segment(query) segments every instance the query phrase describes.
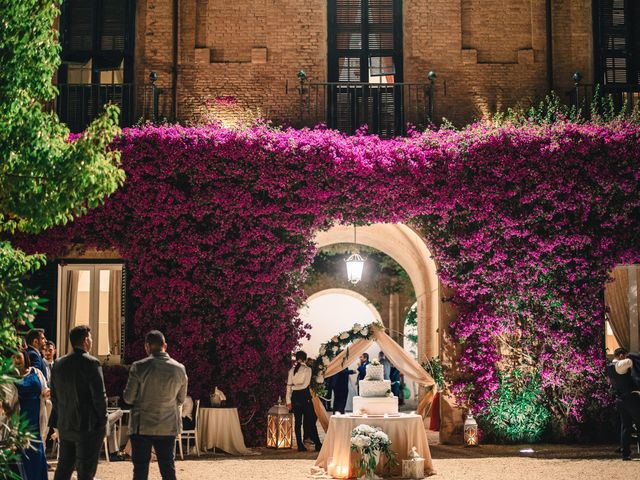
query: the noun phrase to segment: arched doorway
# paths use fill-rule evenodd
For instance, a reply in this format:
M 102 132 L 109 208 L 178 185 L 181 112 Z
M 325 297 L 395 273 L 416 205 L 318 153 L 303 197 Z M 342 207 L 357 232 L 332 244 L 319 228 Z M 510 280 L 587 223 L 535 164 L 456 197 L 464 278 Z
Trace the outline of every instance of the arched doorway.
M 439 328 L 441 323 L 440 285 L 436 272 L 436 265 L 423 239 L 411 228 L 403 224 L 374 224 L 357 228 L 357 243 L 377 249 L 393 258 L 407 272 L 415 291 L 417 306 L 418 342 L 418 360 L 421 361 L 438 355 L 440 348 Z M 353 227 L 348 225 L 335 225 L 326 231 L 318 232 L 315 238 L 317 249 L 334 244 L 353 242 Z M 387 327 L 390 331 L 403 332 L 404 319 L 397 315 L 391 315 Z
M 364 296 L 357 292 L 342 288 L 330 288 L 315 293 L 308 298 L 300 310 L 300 316 L 304 323 L 312 326 L 307 331 L 311 338 L 302 340 L 301 348 L 306 351 L 309 356 L 315 357 L 321 345 L 338 332 L 350 330 L 355 322 L 364 325 L 374 322 L 382 322 L 381 315 L 372 303 Z

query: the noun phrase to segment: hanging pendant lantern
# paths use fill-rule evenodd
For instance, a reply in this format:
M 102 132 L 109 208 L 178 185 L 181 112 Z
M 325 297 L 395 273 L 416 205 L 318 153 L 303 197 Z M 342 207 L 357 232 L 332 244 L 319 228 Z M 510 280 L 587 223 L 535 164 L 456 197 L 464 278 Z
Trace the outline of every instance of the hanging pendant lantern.
M 359 254 L 354 252 L 346 261 L 348 281 L 355 285 L 361 280 L 363 271 L 364 264 L 364 260 Z
M 362 278 L 363 269 L 365 261 L 363 257 L 358 254 L 357 250 L 354 249 L 353 253 L 345 260 L 347 268 L 347 273 L 348 281 L 354 285 L 356 285 Z M 356 244 L 356 227 L 354 224 L 354 244 Z

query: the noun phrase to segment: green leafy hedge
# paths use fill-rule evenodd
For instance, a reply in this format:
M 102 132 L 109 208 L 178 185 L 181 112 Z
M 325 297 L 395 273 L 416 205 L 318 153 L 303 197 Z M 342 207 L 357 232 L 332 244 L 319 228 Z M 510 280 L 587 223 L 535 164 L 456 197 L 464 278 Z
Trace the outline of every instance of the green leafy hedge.
M 539 374 L 529 376 L 522 374 L 519 370 L 515 370 L 509 375 L 500 375 L 500 385 L 496 393 L 494 401 L 489 403 L 488 408 L 479 416 L 480 426 L 488 440 L 518 443 L 527 443 L 536 442 L 541 439 L 547 428 L 551 416 L 549 411 L 542 402 L 542 391 Z

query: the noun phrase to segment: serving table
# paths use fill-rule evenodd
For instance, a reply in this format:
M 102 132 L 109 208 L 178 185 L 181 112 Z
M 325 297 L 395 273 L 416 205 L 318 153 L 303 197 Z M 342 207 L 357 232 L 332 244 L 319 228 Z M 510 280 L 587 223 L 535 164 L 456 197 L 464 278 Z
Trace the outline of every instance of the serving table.
M 197 428 L 198 444 L 201 450 L 219 449 L 232 455 L 255 455 L 255 453 L 248 449 L 245 445 L 240 425 L 238 412 L 237 408 L 214 408 L 200 407 L 198 410 Z
M 433 472 L 433 466 L 425 428 L 422 417 L 416 414 L 401 414 L 394 416 L 370 416 L 348 414 L 331 416 L 322 448 L 317 458 L 315 466 L 325 469 L 327 473 L 337 478 L 347 478 L 348 471 L 353 475 L 357 472 L 351 472 L 354 457 L 357 453 L 352 453 L 350 447 L 351 431 L 356 427 L 362 424 L 381 428 L 388 436 L 391 442 L 391 448 L 397 455 L 398 466 L 391 473 L 397 475 L 401 472 L 402 460 L 407 459 L 411 448 L 415 446 L 419 454 L 425 461 L 425 476 Z M 377 473 L 382 475 L 384 462 L 382 458 L 378 465 Z

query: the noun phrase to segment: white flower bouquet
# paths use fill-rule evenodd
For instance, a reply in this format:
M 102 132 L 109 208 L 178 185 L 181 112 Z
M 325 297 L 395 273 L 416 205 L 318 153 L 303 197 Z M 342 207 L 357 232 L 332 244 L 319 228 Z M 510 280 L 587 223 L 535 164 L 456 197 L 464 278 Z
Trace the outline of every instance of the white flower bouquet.
M 385 468 L 389 469 L 397 464 L 395 452 L 390 449 L 391 442 L 387 434 L 379 428 L 370 426 L 362 423 L 351 431 L 351 450 L 359 453 L 360 457 L 356 465 L 358 471 L 358 475 L 362 475 L 368 479 L 378 478 L 374 474 L 380 456 L 384 455 L 386 458 Z

